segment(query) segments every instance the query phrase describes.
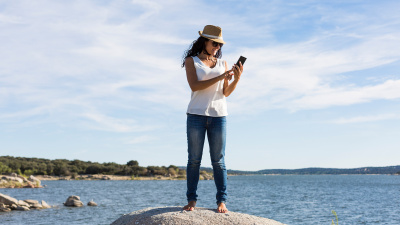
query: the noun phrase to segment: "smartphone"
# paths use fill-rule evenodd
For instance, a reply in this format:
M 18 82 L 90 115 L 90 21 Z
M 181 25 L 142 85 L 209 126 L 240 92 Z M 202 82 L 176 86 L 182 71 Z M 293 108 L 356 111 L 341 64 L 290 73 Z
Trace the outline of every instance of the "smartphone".
M 242 56 L 241 55 L 236 64 L 237 65 L 240 67 L 240 65 L 239 63 L 240 61 L 243 66 L 247 58 Z

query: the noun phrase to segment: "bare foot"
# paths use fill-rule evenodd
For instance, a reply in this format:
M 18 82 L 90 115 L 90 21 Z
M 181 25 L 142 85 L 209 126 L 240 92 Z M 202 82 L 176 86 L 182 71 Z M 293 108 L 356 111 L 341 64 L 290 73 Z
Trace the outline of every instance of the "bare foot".
M 220 213 L 227 213 L 228 212 L 228 208 L 227 210 L 225 203 L 221 202 L 222 203 L 218 203 L 217 211 Z
M 189 211 L 193 211 L 195 209 L 196 201 L 190 201 L 187 205 L 183 207 L 184 210 Z

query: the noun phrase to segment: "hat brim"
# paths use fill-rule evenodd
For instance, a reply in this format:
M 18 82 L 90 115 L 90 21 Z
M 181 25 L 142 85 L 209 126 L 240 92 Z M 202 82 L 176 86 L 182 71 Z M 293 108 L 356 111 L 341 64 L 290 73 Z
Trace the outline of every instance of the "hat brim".
M 199 35 L 205 38 L 213 41 L 216 42 L 224 44 L 226 43 L 222 40 L 220 39 L 215 39 L 207 37 L 202 34 L 202 31 L 199 31 Z

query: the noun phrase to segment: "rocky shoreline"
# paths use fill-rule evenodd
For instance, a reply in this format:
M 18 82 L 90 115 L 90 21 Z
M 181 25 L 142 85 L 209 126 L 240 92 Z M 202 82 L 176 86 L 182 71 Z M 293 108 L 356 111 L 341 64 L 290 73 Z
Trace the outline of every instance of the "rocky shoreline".
M 84 175 L 79 175 L 74 177 L 72 176 L 57 176 L 41 175 L 37 175 L 36 177 L 41 180 L 185 180 L 187 176 L 174 176 L 170 175 L 162 176 L 161 175 L 155 176 L 140 176 L 118 175 L 113 175 L 93 174 L 82 174 Z M 213 175 L 212 175 L 204 173 L 200 175 L 200 180 L 213 180 Z
M 43 199 L 39 204 L 39 201 L 35 200 L 28 199 L 24 200 L 18 200 L 12 197 L 0 193 L 0 212 L 8 212 L 12 210 L 23 211 L 28 211 L 32 209 L 44 209 L 51 208 L 50 204 L 49 206 Z
M 117 175 L 89 174 L 84 174 L 76 176 L 61 176 L 39 175 L 34 176 L 32 174 L 28 177 L 23 176 L 13 173 L 9 175 L 0 175 L 0 188 L 42 188 L 41 181 L 44 180 L 48 181 L 59 180 L 186 180 L 186 176 L 174 176 L 170 175 L 160 176 L 139 176 Z M 200 180 L 213 180 L 213 175 L 206 173 L 201 173 L 200 176 Z
M 6 175 L 1 175 L 0 184 L 0 188 L 42 188 L 41 184 L 41 180 L 33 176 L 32 175 L 27 178 L 23 176 L 13 173 L 8 176 Z
M 24 200 L 18 200 L 10 196 L 3 194 L 0 193 L 0 212 L 9 212 L 13 210 L 22 211 L 28 211 L 32 209 L 44 209 L 51 208 L 50 204 L 49 206 L 43 199 L 39 204 L 39 201 L 37 200 L 28 199 Z M 81 207 L 84 205 L 79 196 L 76 196 L 72 195 L 67 198 L 66 202 L 63 203 L 64 206 L 71 207 Z M 88 206 L 97 206 L 97 203 L 96 203 L 92 200 L 87 203 Z

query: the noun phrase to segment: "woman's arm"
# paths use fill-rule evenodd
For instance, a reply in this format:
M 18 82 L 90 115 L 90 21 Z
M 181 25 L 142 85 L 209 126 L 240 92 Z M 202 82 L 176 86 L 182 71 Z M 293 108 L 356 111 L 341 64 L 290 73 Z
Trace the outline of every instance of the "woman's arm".
M 193 92 L 205 89 L 223 79 L 227 76 L 227 72 L 224 73 L 219 76 L 216 77 L 208 80 L 200 81 L 198 80 L 194 63 L 192 56 L 185 59 L 185 64 L 187 79 L 190 87 Z
M 224 85 L 223 94 L 227 97 L 234 91 L 236 87 L 238 82 L 239 82 L 241 74 L 243 70 L 243 67 L 240 61 L 240 67 L 236 65 L 234 65 L 231 71 L 235 72 L 234 73 L 234 81 L 232 81 L 230 85 L 228 82 L 227 76 L 224 81 Z M 225 61 L 225 66 L 227 71 L 227 65 Z
M 225 95 L 227 87 L 229 86 L 229 82 L 232 78 L 232 74 L 230 72 L 232 71 L 228 71 L 227 64 L 225 60 L 225 72 L 229 72 L 229 74 L 226 78 L 225 76 L 223 87 L 223 94 L 226 96 L 224 97 L 228 97 Z

